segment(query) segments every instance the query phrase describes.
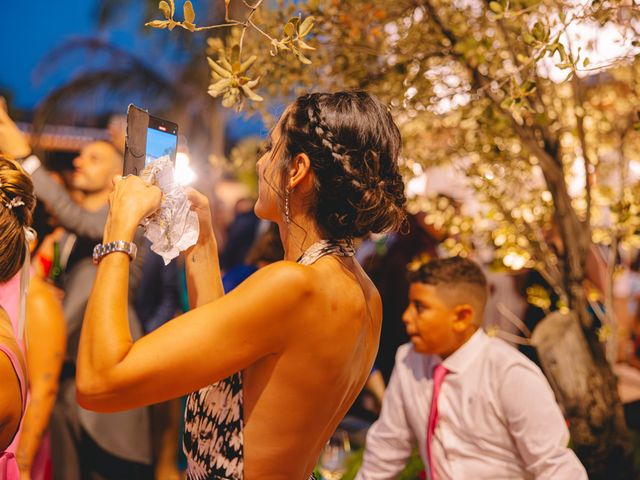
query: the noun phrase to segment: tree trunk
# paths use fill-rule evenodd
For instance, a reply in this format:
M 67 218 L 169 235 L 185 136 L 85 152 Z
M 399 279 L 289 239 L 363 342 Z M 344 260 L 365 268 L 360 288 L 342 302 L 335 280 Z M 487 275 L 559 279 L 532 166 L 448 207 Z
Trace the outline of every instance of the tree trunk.
M 606 358 L 603 347 L 592 330 L 585 330 L 577 312 L 572 311 L 568 314 L 554 312 L 541 321 L 532 333 L 532 343 L 537 349 L 542 366 L 569 423 L 573 448 L 587 470 L 591 480 L 618 479 L 622 480 L 634 478 L 629 439 L 621 403 L 617 393 L 616 379 Z
M 557 317 L 550 316 L 538 325 L 532 334 L 538 337 L 538 351 L 543 367 L 569 422 L 573 448 L 586 468 L 591 480 L 634 479 L 631 442 L 625 421 L 623 408 L 617 390 L 617 381 L 605 354 L 604 345 L 599 341 L 590 313 L 584 286 L 586 261 L 591 245 L 590 225 L 585 222 L 581 222 L 572 206 L 564 177 L 553 174 L 543 168 L 546 184 L 553 198 L 555 224 L 562 242 L 561 251 L 565 294 L 571 312 L 570 321 L 557 323 Z M 546 320 L 552 320 L 540 333 L 535 332 Z

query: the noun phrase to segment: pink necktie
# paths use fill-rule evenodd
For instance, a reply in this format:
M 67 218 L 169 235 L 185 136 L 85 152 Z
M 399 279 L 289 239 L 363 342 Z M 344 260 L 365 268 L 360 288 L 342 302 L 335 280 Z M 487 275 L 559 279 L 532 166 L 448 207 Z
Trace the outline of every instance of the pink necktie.
M 431 445 L 438 416 L 438 406 L 437 402 L 441 386 L 445 376 L 448 372 L 446 368 L 443 364 L 439 364 L 434 368 L 433 375 L 433 391 L 429 415 L 428 421 L 427 440 L 427 453 L 429 461 L 429 471 L 431 480 L 435 480 L 435 475 L 433 466 L 433 462 Z

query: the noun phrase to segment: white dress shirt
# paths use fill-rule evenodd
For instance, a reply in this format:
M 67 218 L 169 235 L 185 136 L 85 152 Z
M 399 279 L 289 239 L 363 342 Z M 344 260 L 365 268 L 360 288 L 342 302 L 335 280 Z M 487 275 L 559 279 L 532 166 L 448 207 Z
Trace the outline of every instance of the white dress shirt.
M 428 465 L 426 450 L 427 423 L 433 389 L 432 374 L 434 366 L 442 362 L 448 370 L 441 387 L 438 402 L 438 417 L 432 444 L 432 453 L 437 480 L 500 480 L 513 479 L 586 480 L 588 475 L 572 450 L 568 448 L 569 434 L 566 424 L 549 385 L 539 368 L 517 350 L 500 339 L 490 337 L 479 329 L 466 343 L 443 361 L 439 356 L 418 354 L 409 342 L 398 349 L 394 370 L 384 397 L 381 415 L 368 432 L 363 464 L 355 480 L 392 480 L 401 472 L 413 449 L 417 446 L 424 464 Z

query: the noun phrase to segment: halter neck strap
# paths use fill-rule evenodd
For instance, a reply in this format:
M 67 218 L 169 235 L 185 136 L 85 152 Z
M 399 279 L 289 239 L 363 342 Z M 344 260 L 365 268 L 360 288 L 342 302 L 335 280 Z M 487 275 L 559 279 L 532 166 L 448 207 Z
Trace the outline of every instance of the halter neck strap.
M 354 256 L 355 250 L 351 240 L 343 239 L 336 240 L 320 240 L 311 245 L 300 257 L 296 262 L 303 265 L 311 265 L 321 258 L 327 255 L 334 255 L 342 257 L 349 257 Z

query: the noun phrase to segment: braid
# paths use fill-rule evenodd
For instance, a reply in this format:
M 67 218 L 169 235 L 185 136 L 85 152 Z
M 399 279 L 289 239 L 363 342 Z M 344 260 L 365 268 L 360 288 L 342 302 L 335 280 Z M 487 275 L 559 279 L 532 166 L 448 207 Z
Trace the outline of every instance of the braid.
M 323 118 L 318 101 L 323 94 L 316 93 L 308 95 L 308 105 L 307 112 L 309 119 L 309 130 L 317 136 L 322 146 L 330 152 L 334 161 L 338 163 L 347 176 L 352 177 L 351 181 L 356 188 L 370 188 L 379 186 L 379 182 L 374 181 L 377 174 L 369 166 L 366 157 L 363 163 L 366 170 L 364 175 L 356 170 L 351 164 L 354 159 L 350 153 L 349 149 L 340 143 Z M 374 157 L 377 164 L 377 154 L 372 151 L 365 152 L 365 156 Z
M 331 154 L 334 160 L 341 163 L 345 169 L 346 173 L 351 174 L 353 173 L 348 161 L 348 149 L 339 143 L 335 136 L 322 117 L 318 101 L 321 94 L 309 94 L 309 103 L 307 111 L 309 119 L 309 130 L 317 136 L 321 143 Z
M 315 93 L 299 97 L 283 124 L 281 132 L 285 139 L 285 159 L 291 159 L 299 153 L 306 153 L 311 160 L 311 167 L 315 175 L 315 190 L 310 208 L 320 227 L 332 238 L 358 237 L 370 232 L 381 232 L 396 228 L 403 219 L 404 187 L 398 169 L 397 158 L 400 145 L 399 132 L 388 112 L 380 102 L 365 92 L 340 92 L 336 93 Z M 281 172 L 286 175 L 286 162 Z

